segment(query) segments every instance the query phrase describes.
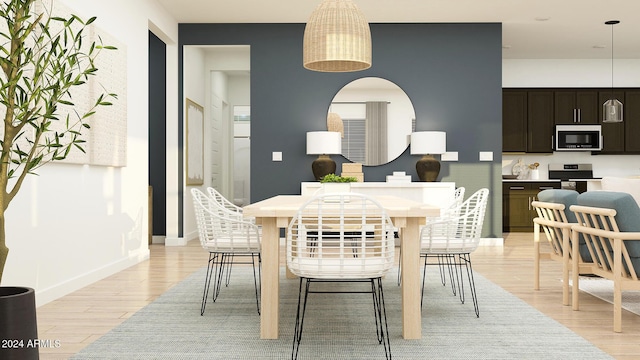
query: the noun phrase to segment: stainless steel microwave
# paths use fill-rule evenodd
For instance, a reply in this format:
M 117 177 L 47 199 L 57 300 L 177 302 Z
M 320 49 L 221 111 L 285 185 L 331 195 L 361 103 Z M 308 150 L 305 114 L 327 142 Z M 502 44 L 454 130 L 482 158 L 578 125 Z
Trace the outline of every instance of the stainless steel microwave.
M 602 150 L 603 142 L 601 125 L 597 125 L 556 125 L 555 129 L 554 144 L 554 151 L 598 151 Z

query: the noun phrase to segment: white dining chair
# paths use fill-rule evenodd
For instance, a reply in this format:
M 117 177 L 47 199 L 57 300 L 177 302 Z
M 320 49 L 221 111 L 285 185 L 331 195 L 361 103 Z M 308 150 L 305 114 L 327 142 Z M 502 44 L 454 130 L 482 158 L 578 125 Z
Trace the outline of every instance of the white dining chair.
M 479 311 L 470 254 L 477 249 L 480 240 L 488 198 L 489 190 L 484 188 L 477 191 L 456 208 L 451 210 L 440 217 L 429 221 L 422 227 L 420 235 L 421 241 L 421 256 L 424 260 L 422 291 L 422 297 L 424 297 L 424 288 L 426 272 L 429 257 L 437 257 L 440 262 L 444 260 L 446 264 L 455 274 L 452 278 L 452 282 L 455 280 L 461 303 L 465 302 L 464 282 L 462 269 L 463 265 L 467 274 L 476 316 L 479 316 Z
M 297 312 L 295 323 L 292 359 L 297 359 L 301 341 L 308 294 L 313 293 L 341 292 L 354 293 L 370 293 L 373 297 L 373 306 L 378 342 L 384 345 L 386 358 L 391 359 L 391 354 L 382 283 L 382 278 L 394 265 L 394 244 L 393 225 L 385 210 L 373 199 L 365 195 L 356 193 L 332 193 L 315 196 L 302 205 L 288 227 L 286 246 L 286 263 L 291 272 L 300 278 Z M 314 283 L 343 282 L 369 283 L 364 289 L 355 284 L 341 290 L 336 287 L 327 290 L 321 286 L 310 286 Z M 352 226 L 369 229 L 365 231 L 360 231 L 358 241 L 353 242 Z M 309 237 L 309 233 L 313 233 L 313 237 Z
M 224 209 L 228 211 L 232 215 L 237 215 L 242 219 L 250 221 L 255 221 L 251 218 L 247 218 L 243 216 L 243 208 L 236 205 L 229 200 L 217 190 L 212 187 L 207 187 L 207 192 L 210 197 L 219 205 Z
M 464 200 L 465 192 L 465 187 L 459 187 L 455 189 L 453 199 L 449 205 L 441 210 L 441 216 L 454 216 L 459 209 Z M 441 257 L 437 257 L 439 267 L 440 271 L 441 281 L 443 285 L 446 285 L 446 273 L 448 270 L 452 285 L 452 290 L 454 295 L 456 294 L 456 290 L 454 285 L 453 276 L 453 269 L 446 265 L 446 261 Z M 398 270 L 398 279 L 397 283 L 399 287 L 401 283 L 401 266 L 399 263 Z M 430 222 L 435 220 L 438 218 L 429 218 Z M 400 251 L 399 262 L 401 258 L 401 253 Z
M 230 217 L 240 220 L 249 221 L 255 224 L 255 218 L 244 216 L 242 207 L 237 206 L 229 200 L 217 190 L 212 187 L 207 187 L 207 194 L 213 199 L 215 204 L 219 206 L 223 210 L 222 213 Z M 231 278 L 231 272 L 233 265 L 233 254 L 229 254 L 228 256 L 225 256 L 226 259 L 223 270 L 226 275 L 225 278 L 225 286 L 228 286 Z M 260 226 L 258 226 L 259 230 Z
M 201 246 L 209 253 L 200 315 L 204 314 L 208 295 L 212 278 L 215 278 L 212 300 L 215 302 L 219 294 L 226 269 L 230 270 L 230 263 L 238 263 L 251 264 L 253 268 L 257 311 L 260 313 L 259 294 L 261 255 L 260 230 L 254 223 L 246 220 L 223 209 L 208 195 L 196 188 L 192 188 L 191 190 Z M 236 261 L 238 257 L 251 259 L 246 261 Z M 256 276 L 256 261 L 258 271 Z

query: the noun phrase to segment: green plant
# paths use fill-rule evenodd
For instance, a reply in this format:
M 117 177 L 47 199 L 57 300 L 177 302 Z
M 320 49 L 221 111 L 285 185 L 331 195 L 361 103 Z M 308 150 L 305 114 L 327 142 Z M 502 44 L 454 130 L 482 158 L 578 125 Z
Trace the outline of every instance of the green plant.
M 82 88 L 97 71 L 94 61 L 102 49 L 116 49 L 98 42 L 84 43 L 87 27 L 97 18 L 93 17 L 85 21 L 73 14 L 68 18 L 53 16 L 50 8 L 39 14 L 34 13 L 34 5 L 37 0 L 6 0 L 0 4 L 0 18 L 4 23 L 0 28 L 0 112 L 4 116 L 0 161 L 0 283 L 9 251 L 6 245 L 5 213 L 9 204 L 18 193 L 26 176 L 33 173 L 46 163 L 65 159 L 73 148 L 83 151 L 82 130 L 90 128 L 86 120 L 97 111 L 97 107 L 111 105 L 108 98 L 116 98 L 115 94 L 103 93 L 98 95 L 87 113 L 80 113 L 75 109 L 72 94 L 75 89 Z
M 356 182 L 358 181 L 356 177 L 344 177 L 336 175 L 337 174 L 330 173 L 321 178 L 320 182 L 323 183 L 327 183 L 332 182 L 337 183 Z

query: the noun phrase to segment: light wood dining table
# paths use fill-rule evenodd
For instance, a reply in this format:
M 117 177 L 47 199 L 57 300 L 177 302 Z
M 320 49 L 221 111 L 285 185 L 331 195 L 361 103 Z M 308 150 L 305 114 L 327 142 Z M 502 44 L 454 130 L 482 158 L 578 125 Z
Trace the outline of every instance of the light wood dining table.
M 278 195 L 243 207 L 243 215 L 256 218 L 256 223 L 262 226 L 262 268 L 260 334 L 260 339 L 278 339 L 279 332 L 280 232 L 280 228 L 287 228 L 291 220 L 304 202 L 310 199 L 310 196 L 294 195 Z M 424 224 L 427 217 L 440 216 L 440 208 L 422 203 L 393 196 L 375 196 L 374 198 L 383 206 L 396 228 L 401 229 L 402 238 L 401 243 L 401 263 L 402 283 L 401 287 L 402 309 L 402 334 L 405 339 L 421 339 L 420 264 L 420 242 L 419 235 L 420 225 Z

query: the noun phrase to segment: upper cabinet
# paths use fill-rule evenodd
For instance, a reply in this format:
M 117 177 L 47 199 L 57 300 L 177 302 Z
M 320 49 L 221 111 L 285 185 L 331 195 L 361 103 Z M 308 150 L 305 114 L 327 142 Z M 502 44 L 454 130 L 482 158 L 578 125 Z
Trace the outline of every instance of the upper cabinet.
M 623 102 L 624 119 L 623 123 L 602 123 L 602 104 L 612 96 L 612 89 L 576 89 L 511 88 L 503 90 L 503 152 L 552 153 L 554 125 L 567 124 L 602 124 L 603 142 L 603 150 L 596 154 L 640 154 L 640 143 L 633 138 L 634 134 L 640 133 L 640 89 L 613 89 L 613 96 Z
M 556 90 L 554 93 L 554 124 L 598 124 L 598 92 L 595 90 Z
M 549 91 L 531 91 L 511 89 L 505 89 L 503 92 L 503 152 L 552 152 L 553 112 L 553 92 Z
M 625 151 L 628 152 L 640 153 L 640 141 L 638 141 L 638 134 L 640 134 L 640 89 L 638 90 L 629 90 L 625 92 L 624 112 L 624 118 L 623 120 L 625 135 L 624 141 L 625 145 Z
M 554 112 L 554 99 L 552 91 L 533 90 L 528 92 L 527 102 L 528 100 L 527 121 L 528 128 L 527 145 L 527 152 L 538 153 L 548 153 L 552 152 L 552 140 L 554 128 L 553 120 Z
M 503 90 L 503 97 L 502 108 L 503 124 L 502 128 L 503 136 L 503 152 L 526 152 L 527 130 L 527 92 L 516 90 Z

